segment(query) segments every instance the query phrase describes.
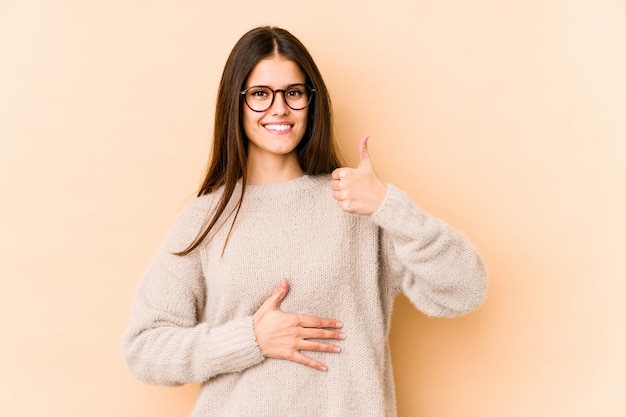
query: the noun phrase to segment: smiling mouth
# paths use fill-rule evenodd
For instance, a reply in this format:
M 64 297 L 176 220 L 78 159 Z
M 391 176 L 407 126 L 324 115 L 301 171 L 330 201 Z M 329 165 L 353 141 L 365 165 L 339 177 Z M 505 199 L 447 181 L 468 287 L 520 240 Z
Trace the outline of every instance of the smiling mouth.
M 294 126 L 290 124 L 267 124 L 263 126 L 268 130 L 281 132 L 286 131 L 292 128 Z

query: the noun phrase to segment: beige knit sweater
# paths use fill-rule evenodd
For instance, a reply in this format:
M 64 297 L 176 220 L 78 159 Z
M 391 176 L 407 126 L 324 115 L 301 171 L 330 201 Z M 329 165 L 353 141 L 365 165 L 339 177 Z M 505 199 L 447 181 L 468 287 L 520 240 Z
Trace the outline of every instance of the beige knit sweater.
M 222 251 L 230 223 L 216 231 L 210 241 L 188 255 L 180 257 L 170 253 L 186 247 L 193 239 L 207 214 L 216 204 L 218 193 L 199 197 L 182 210 L 136 291 L 130 323 L 123 342 L 123 352 L 130 370 L 137 378 L 148 383 L 168 385 L 199 382 L 203 385 L 191 417 L 332 417 L 396 416 L 392 370 L 387 340 L 394 297 L 402 291 L 418 309 L 430 316 L 459 316 L 482 304 L 486 294 L 486 272 L 482 261 L 465 238 L 442 221 L 424 212 L 401 191 L 390 185 L 385 199 L 378 211 L 369 217 L 344 213 L 332 196 L 329 176 L 304 176 L 286 183 L 247 186 L 243 204 L 223 256 Z M 338 319 L 344 324 L 345 340 L 332 342 L 341 346 L 341 353 L 303 352 L 329 366 L 326 373 L 291 361 L 267 358 L 260 353 L 253 330 L 252 315 L 274 291 L 283 277 L 290 282 L 289 292 L 280 307 L 283 311 Z

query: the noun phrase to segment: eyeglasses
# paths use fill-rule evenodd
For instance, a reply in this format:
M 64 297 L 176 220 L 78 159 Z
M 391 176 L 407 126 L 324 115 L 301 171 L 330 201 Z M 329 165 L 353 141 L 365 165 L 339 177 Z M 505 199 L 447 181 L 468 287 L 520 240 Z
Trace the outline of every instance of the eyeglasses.
M 272 105 L 275 99 L 276 93 L 281 92 L 286 105 L 293 110 L 302 110 L 310 104 L 315 89 L 305 84 L 292 84 L 283 89 L 278 89 L 274 90 L 266 86 L 251 86 L 240 92 L 248 107 L 255 112 L 263 112 L 269 109 Z

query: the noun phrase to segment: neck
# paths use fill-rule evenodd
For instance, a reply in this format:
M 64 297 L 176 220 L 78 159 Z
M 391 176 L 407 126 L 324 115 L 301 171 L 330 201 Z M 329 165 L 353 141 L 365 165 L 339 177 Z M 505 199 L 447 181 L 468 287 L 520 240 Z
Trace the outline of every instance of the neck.
M 290 157 L 272 158 L 270 159 L 266 158 L 261 161 L 248 158 L 248 184 L 258 185 L 283 182 L 295 179 L 305 175 L 300 167 L 295 154 Z

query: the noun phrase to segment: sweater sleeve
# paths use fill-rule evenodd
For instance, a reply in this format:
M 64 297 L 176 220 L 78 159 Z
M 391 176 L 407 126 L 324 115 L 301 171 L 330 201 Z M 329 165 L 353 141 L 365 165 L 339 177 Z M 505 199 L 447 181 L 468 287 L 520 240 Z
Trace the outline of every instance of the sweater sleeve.
M 444 317 L 460 316 L 476 308 L 484 302 L 487 290 L 487 277 L 485 265 L 466 237 L 441 220 L 427 213 L 418 206 L 404 193 L 390 184 L 386 196 L 380 207 L 370 218 L 382 229 L 382 238 L 383 252 L 386 259 L 385 270 L 389 276 L 388 280 L 397 292 L 402 291 L 417 308 L 429 316 Z
M 162 385 L 174 385 L 205 381 L 219 374 L 241 371 L 260 362 L 264 359 L 258 347 L 252 325 L 252 317 L 242 317 L 212 328 L 202 320 L 205 300 L 205 280 L 198 248 L 185 256 L 177 256 L 172 253 L 183 249 L 192 241 L 203 220 L 205 211 L 192 204 L 181 212 L 138 286 L 134 298 L 130 322 L 123 339 L 123 354 L 129 369 L 133 375 L 144 382 Z

